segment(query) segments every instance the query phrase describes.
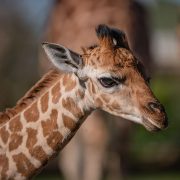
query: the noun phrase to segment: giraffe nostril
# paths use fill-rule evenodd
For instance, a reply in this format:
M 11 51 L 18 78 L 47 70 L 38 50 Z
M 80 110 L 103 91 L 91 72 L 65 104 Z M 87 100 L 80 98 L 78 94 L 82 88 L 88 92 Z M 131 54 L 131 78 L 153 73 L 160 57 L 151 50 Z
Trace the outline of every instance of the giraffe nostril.
M 157 102 L 150 102 L 148 103 L 148 107 L 151 111 L 158 112 L 163 112 L 164 110 L 163 106 L 159 103 Z

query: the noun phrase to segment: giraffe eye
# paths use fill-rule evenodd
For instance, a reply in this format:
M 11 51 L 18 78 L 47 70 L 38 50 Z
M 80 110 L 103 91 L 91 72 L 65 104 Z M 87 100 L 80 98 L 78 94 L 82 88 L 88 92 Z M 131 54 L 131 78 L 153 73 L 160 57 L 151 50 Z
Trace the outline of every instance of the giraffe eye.
M 117 86 L 119 83 L 115 80 L 111 78 L 103 77 L 101 78 L 98 79 L 98 80 L 102 86 L 106 88 L 110 88 L 114 86 Z

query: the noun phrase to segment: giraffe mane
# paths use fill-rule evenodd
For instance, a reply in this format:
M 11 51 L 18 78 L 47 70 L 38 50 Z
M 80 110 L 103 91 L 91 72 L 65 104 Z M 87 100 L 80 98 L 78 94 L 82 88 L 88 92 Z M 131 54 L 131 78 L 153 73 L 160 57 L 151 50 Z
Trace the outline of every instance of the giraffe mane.
M 51 85 L 56 81 L 59 79 L 60 73 L 59 71 L 55 70 L 50 70 L 49 72 L 42 77 L 40 81 L 39 81 L 23 96 L 17 103 L 13 108 L 7 108 L 4 112 L 0 112 L 0 125 L 2 125 L 15 116 L 21 111 L 26 108 L 30 104 L 46 90 Z

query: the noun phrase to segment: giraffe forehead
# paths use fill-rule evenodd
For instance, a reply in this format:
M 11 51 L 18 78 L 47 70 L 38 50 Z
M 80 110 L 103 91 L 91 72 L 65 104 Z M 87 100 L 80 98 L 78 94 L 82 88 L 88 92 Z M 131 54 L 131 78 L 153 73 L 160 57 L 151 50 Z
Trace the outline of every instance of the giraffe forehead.
M 98 47 L 89 52 L 89 53 L 85 58 L 85 64 L 91 66 L 95 68 L 106 68 L 113 69 L 118 67 L 122 67 L 131 66 L 136 63 L 136 60 L 131 51 L 128 50 L 124 48 L 120 48 L 112 50 L 107 49 L 103 50 L 99 50 L 101 49 Z
M 83 71 L 80 72 L 82 76 L 84 76 L 97 77 L 102 75 L 111 76 L 111 75 L 118 76 L 123 76 L 124 73 L 127 73 L 133 69 L 135 69 L 136 59 L 130 51 L 126 49 L 122 48 L 111 50 L 108 49 L 102 50 L 101 51 L 99 47 L 92 49 L 87 56 L 84 57 L 85 61 L 85 67 L 84 65 Z

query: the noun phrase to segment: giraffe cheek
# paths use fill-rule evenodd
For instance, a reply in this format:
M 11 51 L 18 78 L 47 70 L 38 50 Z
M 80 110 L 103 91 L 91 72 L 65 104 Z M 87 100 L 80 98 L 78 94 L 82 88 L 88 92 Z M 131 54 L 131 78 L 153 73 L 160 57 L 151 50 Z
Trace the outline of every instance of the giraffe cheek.
M 95 104 L 97 108 L 102 108 L 103 106 L 103 100 L 102 102 L 101 98 L 97 98 L 95 101 Z
M 114 102 L 111 104 L 112 109 L 116 110 L 120 110 L 121 109 L 121 105 L 116 101 L 112 101 Z
M 109 104 L 110 100 L 110 97 L 106 94 L 102 94 L 101 96 L 102 100 L 106 103 L 104 104 Z

